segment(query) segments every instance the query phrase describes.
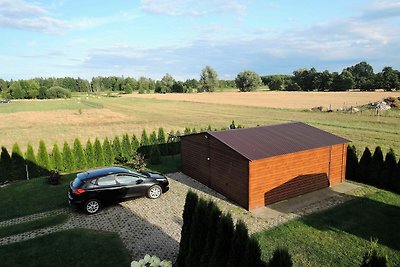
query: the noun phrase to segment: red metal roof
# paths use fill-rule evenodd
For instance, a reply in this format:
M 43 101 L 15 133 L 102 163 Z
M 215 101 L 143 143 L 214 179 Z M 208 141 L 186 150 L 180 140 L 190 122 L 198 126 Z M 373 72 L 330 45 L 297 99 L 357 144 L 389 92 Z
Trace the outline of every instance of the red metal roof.
M 250 128 L 239 129 L 220 131 L 208 131 L 207 133 L 233 149 L 245 157 L 250 160 L 256 160 L 264 158 L 287 154 L 323 147 L 351 142 L 351 141 L 322 130 L 300 122 L 294 122 L 267 126 L 262 126 Z

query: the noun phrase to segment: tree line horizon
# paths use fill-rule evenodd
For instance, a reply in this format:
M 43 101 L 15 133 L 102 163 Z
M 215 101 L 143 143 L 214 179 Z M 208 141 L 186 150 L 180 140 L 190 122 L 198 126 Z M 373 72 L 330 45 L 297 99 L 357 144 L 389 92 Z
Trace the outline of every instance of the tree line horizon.
M 354 89 L 358 89 L 362 91 L 372 91 L 376 89 L 393 90 L 400 90 L 400 71 L 389 67 L 384 67 L 381 72 L 375 73 L 372 66 L 364 61 L 348 67 L 344 68 L 341 73 L 326 70 L 319 72 L 313 67 L 309 69 L 303 68 L 295 70 L 292 75 L 277 74 L 261 76 L 255 72 L 250 70 L 241 71 L 233 80 L 218 79 L 218 74 L 212 67 L 208 66 L 201 70 L 200 79 L 188 79 L 184 81 L 176 80 L 167 72 L 161 80 L 155 80 L 144 77 L 136 78 L 120 76 L 92 77 L 91 81 L 85 79 L 69 77 L 59 78 L 54 77 L 13 80 L 7 81 L 0 78 L 0 97 L 11 99 L 38 99 L 61 98 L 71 98 L 71 92 L 85 92 L 89 93 L 108 92 L 118 92 L 128 94 L 134 92 L 143 93 L 181 93 L 204 92 L 212 92 L 226 88 L 236 88 L 241 91 L 253 91 L 261 86 L 265 86 L 272 90 L 297 91 L 344 91 Z

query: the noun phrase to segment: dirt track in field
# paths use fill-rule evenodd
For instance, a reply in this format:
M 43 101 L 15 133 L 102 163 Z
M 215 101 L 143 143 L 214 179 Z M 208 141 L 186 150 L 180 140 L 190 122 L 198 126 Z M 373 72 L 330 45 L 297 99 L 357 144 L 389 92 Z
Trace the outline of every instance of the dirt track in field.
M 389 96 L 400 96 L 400 92 L 279 92 L 273 91 L 271 92 L 223 92 L 183 94 L 134 94 L 129 97 L 166 100 L 187 101 L 206 103 L 221 104 L 243 105 L 261 107 L 307 109 L 314 107 L 321 106 L 328 108 L 337 109 L 347 107 L 355 106 L 377 101 Z

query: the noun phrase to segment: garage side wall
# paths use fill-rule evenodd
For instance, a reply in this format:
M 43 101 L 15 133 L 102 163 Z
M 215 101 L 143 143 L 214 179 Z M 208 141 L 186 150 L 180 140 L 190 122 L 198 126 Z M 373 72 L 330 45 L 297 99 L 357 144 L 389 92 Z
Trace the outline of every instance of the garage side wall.
M 328 178 L 329 172 L 330 147 L 324 147 L 315 149 L 253 161 L 249 163 L 249 209 L 253 209 L 277 202 L 288 198 L 293 197 L 329 186 L 329 182 Z
M 333 186 L 340 183 L 345 181 L 346 165 L 347 149 L 347 145 L 345 144 L 340 144 L 332 146 L 331 162 L 330 179 L 330 186 Z

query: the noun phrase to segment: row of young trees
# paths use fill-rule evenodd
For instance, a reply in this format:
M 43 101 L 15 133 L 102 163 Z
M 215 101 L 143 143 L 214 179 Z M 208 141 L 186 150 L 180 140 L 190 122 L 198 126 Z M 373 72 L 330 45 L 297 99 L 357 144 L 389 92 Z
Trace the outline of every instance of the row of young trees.
M 257 240 L 249 236 L 246 225 L 240 220 L 234 225 L 230 214 L 223 214 L 216 204 L 210 200 L 207 201 L 198 197 L 196 193 L 189 191 L 187 194 L 183 214 L 183 222 L 179 252 L 177 260 L 178 267 L 193 266 L 194 262 L 198 266 L 228 266 L 255 267 L 268 266 L 272 267 L 277 266 L 292 266 L 291 256 L 286 249 L 277 249 L 274 254 L 268 265 L 261 260 L 261 251 Z
M 348 146 L 347 152 L 346 173 L 346 177 L 347 179 L 367 184 L 398 193 L 400 193 L 400 159 L 397 163 L 395 153 L 391 148 L 384 158 L 381 148 L 377 146 L 372 154 L 368 147 L 366 147 L 359 161 L 357 151 L 354 145 L 352 146 Z
M 26 172 L 28 169 L 29 178 L 33 178 L 47 175 L 50 170 L 55 170 L 68 173 L 73 171 L 96 167 L 106 166 L 118 163 L 125 163 L 131 160 L 139 153 L 146 158 L 150 158 L 155 164 L 160 162 L 161 155 L 171 155 L 179 153 L 179 136 L 173 139 L 167 138 L 163 128 L 159 128 L 158 133 L 154 131 L 149 135 L 143 129 L 140 140 L 133 134 L 131 138 L 127 133 L 122 136 L 122 141 L 117 135 L 112 140 L 105 138 L 102 143 L 97 137 L 93 143 L 88 139 L 85 148 L 77 137 L 71 147 L 66 141 L 61 150 L 57 144 L 54 144 L 50 154 L 44 141 L 40 141 L 37 153 L 35 153 L 31 144 L 28 144 L 25 154 L 23 154 L 18 144 L 13 144 L 11 155 L 5 147 L 1 147 L 0 160 L 0 181 L 26 179 Z M 179 131 L 176 133 L 172 131 L 168 134 L 172 136 L 180 135 Z

